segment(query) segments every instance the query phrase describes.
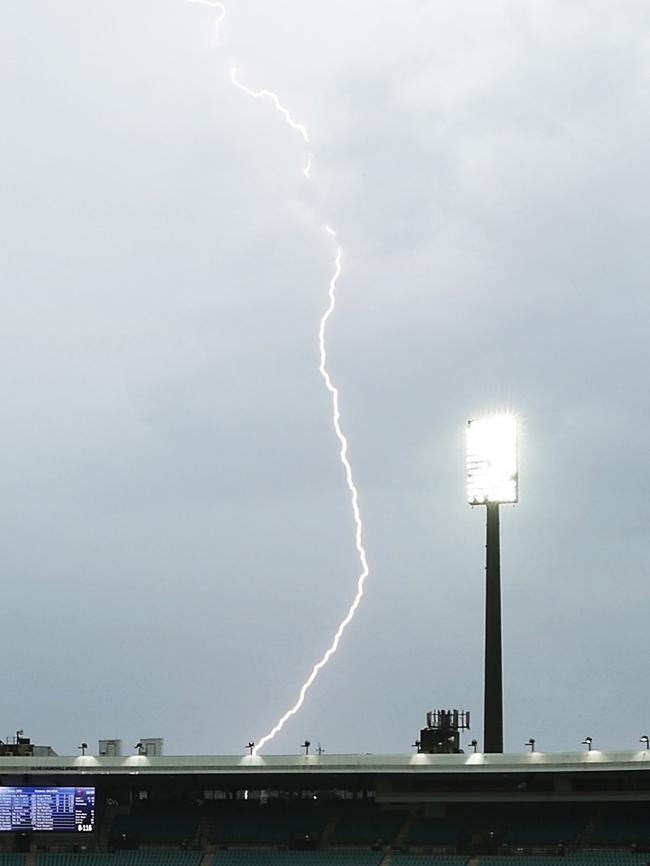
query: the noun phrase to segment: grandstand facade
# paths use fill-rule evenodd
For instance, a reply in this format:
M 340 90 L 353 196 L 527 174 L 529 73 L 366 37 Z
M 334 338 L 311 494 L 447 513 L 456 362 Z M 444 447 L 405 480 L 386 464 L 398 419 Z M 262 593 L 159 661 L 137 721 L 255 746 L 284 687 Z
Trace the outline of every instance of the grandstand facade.
M 649 866 L 650 855 L 650 751 L 637 752 L 503 755 L 474 754 L 383 756 L 318 756 L 148 757 L 140 754 L 127 757 L 0 757 L 0 786 L 70 786 L 96 789 L 96 822 L 94 832 L 80 835 L 44 832 L 0 833 L 0 866 L 322 866 L 511 866 L 514 858 L 529 866 L 587 866 Z

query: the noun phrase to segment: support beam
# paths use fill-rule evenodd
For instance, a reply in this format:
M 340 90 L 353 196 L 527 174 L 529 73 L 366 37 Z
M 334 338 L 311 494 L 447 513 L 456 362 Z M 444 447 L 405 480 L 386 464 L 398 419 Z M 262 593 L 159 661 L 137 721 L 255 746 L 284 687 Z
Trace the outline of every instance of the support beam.
M 502 638 L 501 615 L 499 508 L 499 502 L 488 502 L 486 508 L 487 515 L 486 538 L 486 595 L 485 618 L 484 735 L 484 752 L 489 753 L 503 753 L 503 697 L 502 674 Z

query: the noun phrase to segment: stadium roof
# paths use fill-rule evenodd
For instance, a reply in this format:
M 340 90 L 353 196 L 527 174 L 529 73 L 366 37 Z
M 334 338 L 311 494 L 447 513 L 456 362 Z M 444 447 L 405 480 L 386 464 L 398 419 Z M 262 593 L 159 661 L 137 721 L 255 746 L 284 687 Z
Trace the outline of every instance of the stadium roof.
M 177 775 L 216 775 L 269 777 L 294 774 L 311 775 L 379 774 L 386 775 L 486 774 L 570 772 L 581 771 L 641 771 L 650 769 L 650 751 L 603 752 L 593 750 L 567 753 L 484 754 L 480 753 L 449 755 L 424 754 L 402 755 L 383 755 L 217 756 L 158 756 L 133 755 L 122 757 L 98 757 L 89 755 L 68 757 L 30 756 L 0 756 L 0 774 L 53 775 L 140 775 L 144 776 Z

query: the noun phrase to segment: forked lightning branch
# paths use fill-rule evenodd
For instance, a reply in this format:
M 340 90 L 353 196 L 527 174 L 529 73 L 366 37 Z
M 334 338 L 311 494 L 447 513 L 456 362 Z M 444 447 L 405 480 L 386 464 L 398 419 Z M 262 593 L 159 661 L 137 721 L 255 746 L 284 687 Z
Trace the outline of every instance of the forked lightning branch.
M 342 427 L 339 400 L 339 390 L 329 373 L 326 337 L 328 324 L 336 306 L 338 280 L 342 273 L 342 251 L 336 239 L 336 232 L 326 223 L 324 229 L 334 244 L 332 276 L 329 283 L 326 308 L 320 320 L 318 328 L 319 370 L 331 402 L 332 423 L 339 448 L 339 457 L 343 470 L 352 510 L 354 530 L 354 542 L 360 567 L 354 598 L 346 614 L 340 623 L 329 646 L 314 665 L 309 675 L 300 688 L 296 700 L 272 728 L 255 743 L 251 743 L 251 751 L 254 756 L 282 730 L 287 721 L 299 711 L 303 705 L 308 692 L 320 673 L 338 649 L 343 633 L 353 618 L 363 597 L 365 582 L 369 572 L 366 552 L 363 541 L 363 526 L 359 504 L 359 498 L 348 453 L 348 442 Z M 295 120 L 288 108 L 284 106 L 275 92 L 264 88 L 256 90 L 241 81 L 238 69 L 231 68 L 231 82 L 248 97 L 271 105 L 276 113 L 280 115 L 287 127 L 301 137 L 307 149 L 303 173 L 306 179 L 312 179 L 313 154 L 310 149 L 310 136 L 305 126 Z M 215 29 L 219 41 L 221 25 L 226 14 L 226 9 L 223 3 L 210 0 L 187 0 L 193 3 L 204 5 L 216 10 Z

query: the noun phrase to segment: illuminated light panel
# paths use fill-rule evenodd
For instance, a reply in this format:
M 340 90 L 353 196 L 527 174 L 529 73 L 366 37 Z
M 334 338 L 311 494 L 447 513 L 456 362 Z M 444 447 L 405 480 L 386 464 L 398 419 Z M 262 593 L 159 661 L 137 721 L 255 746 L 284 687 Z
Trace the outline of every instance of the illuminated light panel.
M 492 503 L 517 503 L 518 497 L 517 417 L 511 414 L 501 414 L 468 421 L 467 430 L 467 492 L 468 502 L 473 505 Z
M 320 672 L 327 664 L 338 648 L 342 635 L 356 613 L 364 593 L 365 582 L 369 572 L 367 556 L 363 542 L 363 528 L 358 495 L 348 454 L 348 442 L 342 428 L 339 404 L 339 390 L 332 379 L 327 366 L 326 333 L 328 322 L 336 306 L 337 283 L 342 272 L 342 251 L 337 239 L 337 232 L 328 224 L 324 224 L 324 231 L 336 241 L 332 276 L 329 283 L 327 307 L 320 320 L 318 331 L 319 359 L 319 371 L 331 400 L 333 428 L 339 444 L 339 458 L 343 468 L 353 515 L 355 545 L 360 567 L 354 598 L 344 617 L 340 623 L 329 646 L 319 660 L 313 667 L 308 677 L 300 688 L 297 699 L 269 732 L 258 740 L 252 751 L 251 757 L 257 757 L 261 749 L 280 732 L 288 720 L 300 710 L 307 694 Z M 275 93 L 266 89 L 254 90 L 243 84 L 239 80 L 236 68 L 231 68 L 231 82 L 248 96 L 257 100 L 264 99 L 270 100 L 290 128 L 300 134 L 306 145 L 310 146 L 310 136 L 305 126 L 295 121 L 290 112 L 281 102 Z M 226 13 L 224 4 L 215 0 L 187 0 L 217 9 L 216 32 L 218 39 L 220 24 Z M 314 154 L 308 151 L 303 171 L 304 177 L 310 180 Z

